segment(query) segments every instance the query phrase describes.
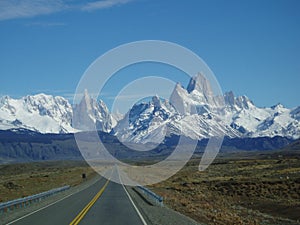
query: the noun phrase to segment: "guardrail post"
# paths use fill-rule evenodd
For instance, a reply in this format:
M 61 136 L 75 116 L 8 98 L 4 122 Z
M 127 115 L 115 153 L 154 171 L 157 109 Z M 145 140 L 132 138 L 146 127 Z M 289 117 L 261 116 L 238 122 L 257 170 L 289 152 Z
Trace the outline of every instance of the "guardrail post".
M 145 187 L 141 186 L 137 186 L 147 197 L 153 200 L 154 200 L 155 204 L 160 205 L 158 206 L 163 206 L 163 197 L 160 196 L 156 194 L 150 190 Z
M 70 186 L 66 186 L 62 187 L 54 189 L 34 195 L 22 198 L 17 199 L 2 203 L 0 203 L 0 214 L 7 213 L 12 210 L 19 208 L 25 208 L 35 202 L 39 202 L 44 198 L 48 197 L 54 194 L 59 192 L 64 191 L 70 188 Z

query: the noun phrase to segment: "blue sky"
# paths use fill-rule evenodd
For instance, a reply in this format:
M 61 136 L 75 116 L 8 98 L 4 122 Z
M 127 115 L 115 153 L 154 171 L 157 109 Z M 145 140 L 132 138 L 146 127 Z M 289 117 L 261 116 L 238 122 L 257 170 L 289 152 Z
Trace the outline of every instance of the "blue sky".
M 224 91 L 232 90 L 237 95 L 247 95 L 257 106 L 271 106 L 279 102 L 288 107 L 294 107 L 300 105 L 299 91 L 300 77 L 300 1 L 296 0 L 253 0 L 249 1 L 243 0 L 236 1 L 228 0 L 189 0 L 185 1 L 163 0 L 105 0 L 101 1 L 55 0 L 50 1 L 42 0 L 1 0 L 0 5 L 0 95 L 8 95 L 15 97 L 43 92 L 48 94 L 61 95 L 70 98 L 74 92 L 79 81 L 85 70 L 95 59 L 109 50 L 119 45 L 138 40 L 163 40 L 177 43 L 193 51 L 201 57 L 213 71 Z M 166 69 L 159 67 L 152 69 L 151 73 L 168 73 Z M 119 88 L 124 84 L 118 80 L 118 85 L 114 84 L 108 85 L 107 90 Z M 186 87 L 188 78 L 183 76 L 177 79 Z M 133 70 L 129 70 L 128 76 L 137 77 Z M 106 96 L 104 100 L 111 105 L 110 98 Z M 145 66 L 145 70 L 151 70 L 150 66 Z M 138 67 L 137 72 L 142 71 L 143 67 Z

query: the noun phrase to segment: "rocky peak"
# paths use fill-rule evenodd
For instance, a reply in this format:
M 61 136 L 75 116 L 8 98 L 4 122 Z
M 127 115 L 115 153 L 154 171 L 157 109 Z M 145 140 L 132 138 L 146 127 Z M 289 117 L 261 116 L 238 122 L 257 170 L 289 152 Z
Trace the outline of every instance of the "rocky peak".
M 247 109 L 248 109 L 254 106 L 253 102 L 246 96 L 241 96 L 235 97 L 233 92 L 231 90 L 230 92 L 226 92 L 224 95 L 225 105 L 230 106 L 228 107 L 235 108 L 236 110 Z
M 207 96 L 212 96 L 213 94 L 211 86 L 209 81 L 202 73 L 198 73 L 193 77 L 191 78 L 187 87 L 188 94 L 194 91 L 195 90 L 201 93 L 202 93 Z
M 292 117 L 298 120 L 300 120 L 300 106 L 296 108 L 291 111 L 290 114 Z
M 272 109 L 277 110 L 275 109 L 279 110 L 284 108 L 284 106 L 280 103 L 277 104 L 271 107 Z
M 225 104 L 232 106 L 235 104 L 235 97 L 233 92 L 231 90 L 230 92 L 226 92 L 224 95 Z
M 161 108 L 161 103 L 160 98 L 156 95 L 152 97 L 152 101 L 154 105 L 155 108 Z
M 83 97 L 79 104 L 74 107 L 73 112 L 73 124 L 72 124 L 75 128 L 79 130 L 83 130 L 87 131 L 92 130 L 96 127 L 97 130 L 100 130 L 105 132 L 109 132 L 112 128 L 112 118 L 107 107 L 105 103 L 101 100 L 97 102 L 95 99 L 91 98 L 87 90 L 85 90 L 84 93 Z
M 92 108 L 92 101 L 91 97 L 90 97 L 87 89 L 85 89 L 83 98 L 82 99 L 80 103 L 80 106 L 81 104 L 83 108 L 85 106 L 87 111 L 90 111 Z
M 237 106 L 238 105 L 240 108 L 245 109 L 249 109 L 253 106 L 254 106 L 253 102 L 246 96 L 242 95 L 244 96 L 241 96 L 237 97 L 235 102 Z
M 177 83 L 170 97 L 170 103 L 180 114 L 184 114 L 186 113 L 185 100 L 189 94 L 188 93 L 181 85 L 180 83 Z

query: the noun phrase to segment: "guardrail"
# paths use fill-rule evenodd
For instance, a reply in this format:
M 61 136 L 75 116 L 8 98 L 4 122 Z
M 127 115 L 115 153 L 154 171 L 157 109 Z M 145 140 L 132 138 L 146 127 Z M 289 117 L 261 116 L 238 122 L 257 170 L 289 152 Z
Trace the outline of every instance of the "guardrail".
M 53 189 L 52 189 L 48 191 L 37 194 L 30 196 L 13 200 L 7 202 L 1 203 L 0 204 L 0 213 L 8 212 L 11 210 L 28 206 L 32 203 L 34 202 L 38 202 L 45 198 L 57 193 L 60 192 L 64 191 L 70 188 L 70 186 L 65 186 Z
M 148 198 L 152 200 L 157 204 L 160 206 L 163 206 L 163 197 L 160 196 L 156 194 L 147 188 L 142 186 L 137 186 L 137 188 L 141 190 Z

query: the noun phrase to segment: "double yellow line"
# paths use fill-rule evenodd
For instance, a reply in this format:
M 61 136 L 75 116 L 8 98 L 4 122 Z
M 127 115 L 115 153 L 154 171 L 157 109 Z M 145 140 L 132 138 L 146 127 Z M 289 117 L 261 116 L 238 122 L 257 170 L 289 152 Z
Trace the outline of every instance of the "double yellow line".
M 101 189 L 94 197 L 85 207 L 75 218 L 69 225 L 76 225 L 80 223 L 80 222 L 89 210 L 94 204 L 102 194 L 104 191 L 109 182 L 109 180 L 107 180 L 107 181 L 103 187 Z

